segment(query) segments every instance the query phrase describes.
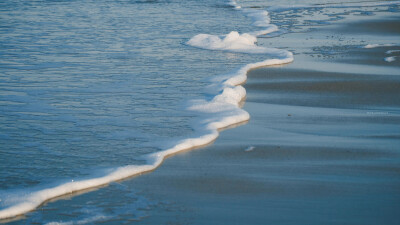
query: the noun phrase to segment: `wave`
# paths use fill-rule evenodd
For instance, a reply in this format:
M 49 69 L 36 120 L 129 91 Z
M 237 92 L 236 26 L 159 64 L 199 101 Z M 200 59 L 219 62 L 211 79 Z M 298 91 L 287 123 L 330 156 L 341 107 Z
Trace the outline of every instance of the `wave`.
M 240 85 L 246 81 L 248 71 L 260 67 L 289 63 L 293 61 L 293 54 L 287 51 L 278 49 L 261 47 L 256 45 L 257 40 L 256 36 L 264 34 L 266 30 L 253 32 L 252 34 L 240 34 L 234 31 L 223 37 L 205 34 L 196 36 L 190 39 L 187 43 L 193 46 L 213 50 L 220 50 L 244 53 L 252 53 L 273 55 L 274 58 L 258 62 L 245 65 L 227 74 L 219 76 L 213 79 L 212 87 L 216 88 L 217 94 L 210 100 L 195 100 L 191 101 L 187 109 L 199 113 L 201 116 L 196 125 L 196 137 L 188 138 L 180 141 L 171 148 L 158 152 L 147 155 L 145 157 L 147 163 L 143 165 L 132 165 L 120 167 L 113 170 L 104 176 L 89 179 L 73 181 L 49 188 L 30 193 L 24 200 L 0 211 L 0 219 L 11 218 L 34 210 L 42 204 L 51 199 L 68 194 L 104 185 L 152 171 L 159 167 L 166 158 L 183 151 L 206 145 L 214 141 L 219 135 L 219 130 L 223 128 L 249 120 L 250 116 L 247 112 L 239 107 L 239 103 L 246 97 L 246 90 Z M 259 14 L 254 11 L 243 10 L 244 13 L 254 18 L 254 25 L 261 27 L 268 27 L 268 32 L 272 32 L 277 30 L 276 26 L 269 24 L 269 19 L 268 12 L 260 10 Z M 242 10 L 235 1 L 231 1 L 227 4 L 236 4 L 234 9 Z

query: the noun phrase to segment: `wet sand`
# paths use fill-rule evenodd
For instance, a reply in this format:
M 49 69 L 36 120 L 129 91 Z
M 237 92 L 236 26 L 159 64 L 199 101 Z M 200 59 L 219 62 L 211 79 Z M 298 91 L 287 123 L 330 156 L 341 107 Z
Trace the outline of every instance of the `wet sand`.
M 264 68 L 250 74 L 250 78 L 245 88 L 250 90 L 250 101 L 276 104 L 341 108 L 365 108 L 366 105 L 371 108 L 388 107 L 398 107 L 400 103 L 400 86 L 399 77 L 388 75 L 367 76 L 362 74 L 352 73 L 347 74 L 331 72 L 323 72 L 316 70 L 281 68 Z
M 139 190 L 141 194 L 165 203 L 154 206 L 147 218 L 141 220 L 138 224 L 400 224 L 400 198 L 400 70 L 398 63 L 389 65 L 381 59 L 386 48 L 365 49 L 353 46 L 341 51 L 340 58 L 320 51 L 314 54 L 325 55 L 316 59 L 312 54 L 297 54 L 294 63 L 280 67 L 258 69 L 250 72 L 246 87 L 248 94 L 244 109 L 250 113 L 251 119 L 248 123 L 237 128 L 224 131 L 213 145 L 169 158 L 156 172 L 128 181 L 129 185 Z M 357 33 L 363 33 L 362 29 L 375 29 L 367 24 L 360 24 Z M 363 64 L 373 67 L 375 72 L 363 73 Z M 350 70 L 335 72 L 344 62 Z M 304 65 L 313 65 L 311 70 Z

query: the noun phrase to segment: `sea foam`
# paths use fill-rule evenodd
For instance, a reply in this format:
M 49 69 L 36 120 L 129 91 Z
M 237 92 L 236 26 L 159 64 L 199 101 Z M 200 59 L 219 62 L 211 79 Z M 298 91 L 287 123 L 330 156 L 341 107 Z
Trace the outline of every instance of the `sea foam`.
M 396 57 L 395 59 L 396 56 L 392 56 L 390 57 L 386 57 L 383 59 L 387 62 L 392 62 L 396 60 Z
M 398 52 L 400 52 L 400 50 L 389 50 L 385 52 L 387 53 L 385 54 L 392 54 Z
M 362 48 L 370 49 L 374 48 L 387 47 L 398 46 L 395 44 L 370 44 L 366 45 Z M 385 57 L 384 60 L 385 61 L 390 63 L 391 62 L 396 61 L 396 57 L 399 57 L 397 56 L 387 56 L 389 57 Z M 400 50 L 389 50 L 384 53 L 386 54 L 392 54 L 400 51 Z
M 231 0 L 226 4 L 233 7 L 237 9 L 240 9 L 242 7 L 239 5 L 238 4 L 235 0 Z
M 200 34 L 195 36 L 188 41 L 187 44 L 196 47 L 211 50 L 220 50 L 236 52 L 241 53 L 264 54 L 282 54 L 283 52 L 282 50 L 274 48 L 267 48 L 260 46 L 256 45 L 257 40 L 256 36 L 246 33 L 240 35 L 237 31 L 233 31 L 228 34 L 221 36 L 216 35 L 204 34 Z
M 195 100 L 191 101 L 187 109 L 196 112 L 202 115 L 196 124 L 195 131 L 196 136 L 179 141 L 171 148 L 158 152 L 150 154 L 146 156 L 147 164 L 143 165 L 130 165 L 117 168 L 106 175 L 89 179 L 71 181 L 60 185 L 44 189 L 30 193 L 27 197 L 11 206 L 0 211 L 0 219 L 11 218 L 26 213 L 35 209 L 48 200 L 64 195 L 104 185 L 155 170 L 155 169 L 161 165 L 165 158 L 174 154 L 211 143 L 219 136 L 219 129 L 242 122 L 249 120 L 250 116 L 247 112 L 239 107 L 239 103 L 246 97 L 246 90 L 240 85 L 246 81 L 247 77 L 247 72 L 252 69 L 260 67 L 289 63 L 293 61 L 293 54 L 289 51 L 272 48 L 267 48 L 256 45 L 257 39 L 257 35 L 247 34 L 243 34 L 233 31 L 227 35 L 220 37 L 220 36 L 204 34 L 197 35 L 190 39 L 187 43 L 192 46 L 212 50 L 219 50 L 246 53 L 266 54 L 271 58 L 260 62 L 252 63 L 243 66 L 227 74 L 214 78 L 212 86 L 216 88 L 216 95 L 210 100 Z M 269 19 L 268 14 L 260 9 L 260 13 L 252 12 L 248 15 L 255 19 L 254 25 L 261 27 L 273 27 L 270 31 L 278 29 L 275 26 L 269 25 Z M 242 9 L 234 0 L 229 3 L 235 5 L 235 9 Z M 264 32 L 256 31 L 259 35 Z
M 374 48 L 382 47 L 386 47 L 397 46 L 394 44 L 367 44 L 369 45 L 365 45 L 363 48 L 369 49 Z

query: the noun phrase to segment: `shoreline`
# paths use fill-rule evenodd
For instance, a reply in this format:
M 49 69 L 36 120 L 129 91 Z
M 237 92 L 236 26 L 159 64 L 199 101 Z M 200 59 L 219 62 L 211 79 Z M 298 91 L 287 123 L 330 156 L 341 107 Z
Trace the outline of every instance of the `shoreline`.
M 246 93 L 241 85 L 247 78 L 247 73 L 253 69 L 269 65 L 278 65 L 291 62 L 294 58 L 288 58 L 284 59 L 270 59 L 255 63 L 251 63 L 241 67 L 227 80 L 223 84 L 223 88 L 224 92 L 214 97 L 212 101 L 205 103 L 212 106 L 214 100 L 221 96 L 229 99 L 223 99 L 230 108 L 234 105 L 230 101 L 236 101 L 236 108 L 241 112 L 230 116 L 225 116 L 213 122 L 208 122 L 205 129 L 208 133 L 199 137 L 184 139 L 171 148 L 147 155 L 147 160 L 148 164 L 140 165 L 130 165 L 116 168 L 111 172 L 101 177 L 97 177 L 79 181 L 65 183 L 51 188 L 47 188 L 30 194 L 28 200 L 4 209 L 0 211 L 0 220 L 6 220 L 16 218 L 25 214 L 33 211 L 51 200 L 61 198 L 66 195 L 70 196 L 72 194 L 78 192 L 80 193 L 116 182 L 123 181 L 134 177 L 153 172 L 162 165 L 166 159 L 177 154 L 206 146 L 214 142 L 219 137 L 219 131 L 237 125 L 244 123 L 250 119 L 248 113 L 239 108 L 240 103 L 245 99 Z M 232 96 L 224 96 L 226 89 L 230 89 L 236 93 Z M 236 95 L 241 96 L 238 100 Z
M 140 194 L 161 202 L 153 207 L 148 217 L 137 223 L 141 224 L 176 223 L 203 224 L 211 221 L 215 224 L 356 224 L 398 224 L 397 213 L 400 209 L 397 204 L 400 199 L 400 179 L 398 178 L 400 154 L 395 147 L 399 145 L 400 103 L 395 97 L 399 94 L 400 79 L 396 76 L 366 75 L 361 72 L 355 73 L 327 72 L 325 67 L 328 63 L 333 68 L 341 64 L 340 59 L 329 61 L 304 55 L 297 55 L 294 62 L 285 66 L 260 68 L 249 72 L 246 84 L 247 97 L 244 109 L 251 114 L 251 121 L 234 129 L 224 131 L 214 144 L 198 150 L 183 153 L 169 159 L 156 171 L 148 176 L 129 181 L 129 186 L 138 189 Z M 349 67 L 356 69 L 363 66 L 359 61 L 351 59 L 368 51 L 381 52 L 387 49 L 377 49 L 367 50 L 356 48 L 347 51 L 343 56 Z M 380 55 L 369 54 L 369 62 L 375 62 L 375 70 L 383 72 Z M 305 60 L 316 67 L 307 70 L 303 66 Z M 375 95 L 375 99 L 364 100 L 363 94 Z M 340 99 L 350 99 L 348 104 Z M 340 92 L 342 98 L 336 98 Z M 283 99 L 292 99 L 291 103 Z M 389 114 L 379 113 L 389 111 Z M 304 100 L 299 102 L 296 98 Z M 150 191 L 148 187 L 155 188 Z
M 385 90 L 392 90 L 394 97 L 398 92 L 399 79 L 395 77 L 391 80 L 387 77 L 379 84 L 374 79 L 364 80 L 363 74 L 330 73 L 316 68 L 309 70 L 299 69 L 307 56 L 291 64 L 276 68 L 261 68 L 249 70 L 249 78 L 245 86 L 248 92 L 244 108 L 251 114 L 252 119 L 247 123 L 234 129 L 217 128 L 224 130 L 220 137 L 212 140 L 204 147 L 183 149 L 174 153 L 163 155 L 161 162 L 148 172 L 138 172 L 148 174 L 128 180 L 133 175 L 107 182 L 105 190 L 99 190 L 91 194 L 96 196 L 114 189 L 124 179 L 123 185 L 139 191 L 141 196 L 149 196 L 157 202 L 151 209 L 150 216 L 136 222 L 146 224 L 179 223 L 204 224 L 211 219 L 217 224 L 240 224 L 247 223 L 258 224 L 283 222 L 289 224 L 301 221 L 308 224 L 318 224 L 332 222 L 335 218 L 337 223 L 350 223 L 397 222 L 394 213 L 400 209 L 394 203 L 400 199 L 398 173 L 399 154 L 394 148 L 399 142 L 396 135 L 400 135 L 396 127 L 400 122 L 398 111 L 400 104 L 398 99 L 391 100 Z M 338 94 L 347 91 L 344 100 L 358 91 L 362 94 L 352 101 L 359 104 L 358 108 L 348 103 L 348 111 L 341 100 L 336 100 Z M 68 207 L 70 201 L 81 201 L 75 198 L 52 203 L 50 198 L 39 205 L 44 212 L 53 204 L 62 208 Z M 365 112 L 376 110 L 386 111 L 392 108 L 396 110 L 391 118 L 386 115 L 367 116 Z M 382 94 L 375 99 L 364 100 L 361 96 L 371 90 L 376 85 L 382 86 L 374 90 Z M 356 89 L 349 80 L 365 82 Z M 385 97 L 387 103 L 372 107 L 371 102 L 380 103 Z M 326 78 L 326 83 L 317 82 L 321 74 Z M 325 63 L 335 66 L 340 64 L 334 61 Z M 332 86 L 332 80 L 338 80 L 342 82 Z M 318 59 L 306 63 L 319 64 Z M 356 60 L 348 66 L 357 66 Z M 360 212 L 365 218 L 357 218 Z M 184 211 L 188 215 L 178 215 Z M 375 202 L 375 206 L 366 205 Z M 284 102 L 283 97 L 290 99 Z M 303 101 L 296 101 L 296 97 Z M 232 124 L 225 127 L 236 126 Z

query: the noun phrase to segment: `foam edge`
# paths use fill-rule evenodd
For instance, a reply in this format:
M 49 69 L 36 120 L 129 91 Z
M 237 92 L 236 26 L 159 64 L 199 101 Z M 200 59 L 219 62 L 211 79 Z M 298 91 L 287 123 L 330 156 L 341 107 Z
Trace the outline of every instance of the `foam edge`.
M 70 182 L 51 188 L 44 189 L 36 192 L 31 193 L 27 200 L 18 204 L 4 209 L 0 211 L 0 219 L 7 219 L 19 216 L 25 214 L 34 210 L 52 199 L 81 191 L 101 186 L 153 171 L 159 167 L 167 157 L 185 151 L 203 146 L 211 143 L 216 140 L 219 135 L 219 130 L 240 123 L 244 122 L 250 119 L 250 115 L 245 111 L 239 108 L 239 103 L 245 96 L 244 88 L 239 85 L 246 81 L 248 72 L 259 67 L 271 66 L 289 63 L 293 61 L 293 56 L 289 51 L 287 57 L 282 59 L 269 59 L 261 62 L 248 64 L 238 69 L 234 76 L 225 81 L 223 87 L 233 90 L 232 94 L 236 94 L 242 98 L 235 98 L 236 104 L 229 102 L 227 103 L 235 106 L 239 113 L 229 116 L 223 117 L 216 121 L 206 124 L 205 129 L 209 132 L 198 137 L 185 139 L 170 149 L 148 155 L 147 158 L 151 164 L 139 165 L 131 165 L 117 168 L 112 172 L 102 177 L 94 178 L 85 180 Z M 222 96 L 224 92 L 219 95 L 215 96 L 215 98 Z

